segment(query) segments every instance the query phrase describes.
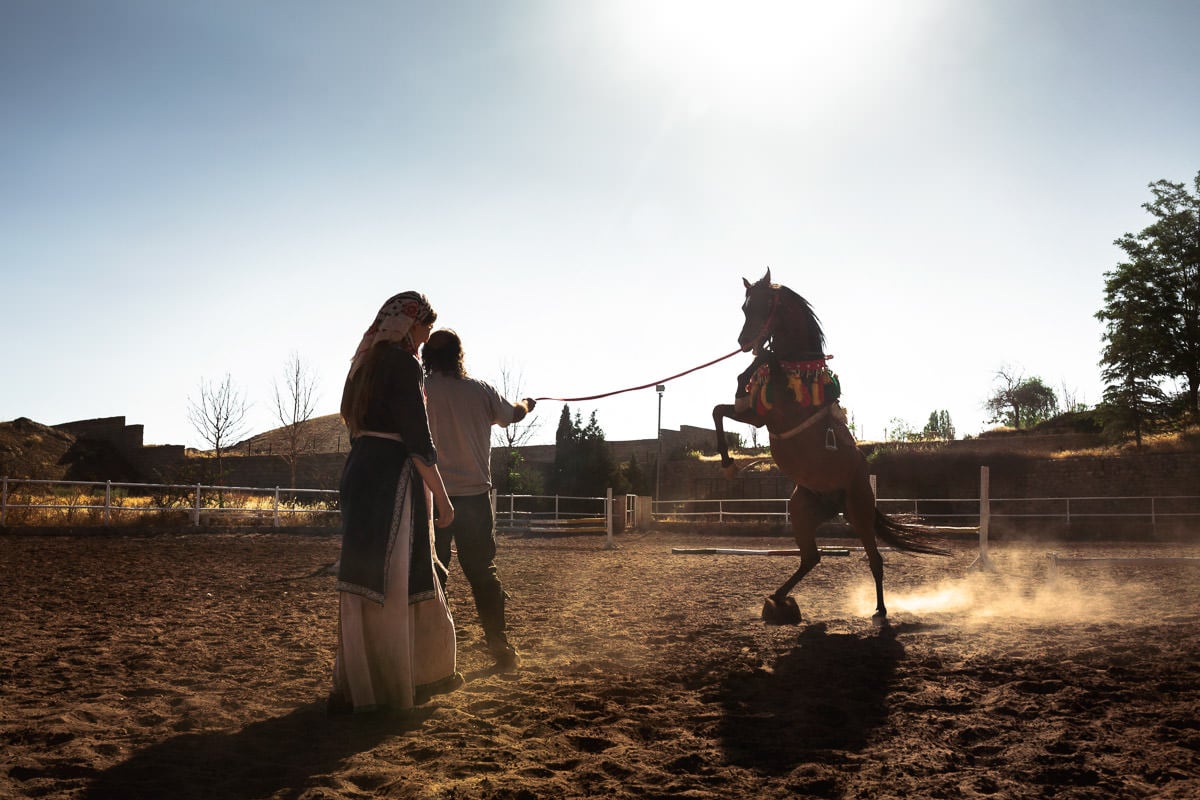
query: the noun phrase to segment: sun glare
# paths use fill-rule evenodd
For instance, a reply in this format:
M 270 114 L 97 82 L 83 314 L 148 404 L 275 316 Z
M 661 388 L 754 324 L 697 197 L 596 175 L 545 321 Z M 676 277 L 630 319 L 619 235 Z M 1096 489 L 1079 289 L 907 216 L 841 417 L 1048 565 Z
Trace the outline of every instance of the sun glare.
M 800 0 L 740 0 L 736 3 L 713 0 L 643 0 L 633 3 L 616 3 L 622 18 L 614 21 L 624 46 L 618 55 L 648 80 L 664 80 L 716 110 L 737 111 L 821 104 L 875 75 L 911 41 L 919 20 L 914 10 L 920 3 L 883 3 L 866 0 L 847 0 L 835 3 Z

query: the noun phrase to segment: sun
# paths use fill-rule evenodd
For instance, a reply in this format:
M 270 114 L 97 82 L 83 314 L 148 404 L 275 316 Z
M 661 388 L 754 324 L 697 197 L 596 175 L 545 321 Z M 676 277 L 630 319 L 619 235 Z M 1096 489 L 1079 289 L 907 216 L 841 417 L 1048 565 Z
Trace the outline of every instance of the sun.
M 811 2 L 807 0 L 740 0 L 731 3 L 714 0 L 645 0 L 611 3 L 612 24 L 620 46 L 613 58 L 629 60 L 626 64 L 647 80 L 665 81 L 702 99 L 710 107 L 741 112 L 768 104 L 821 103 L 877 73 L 886 61 L 897 56 L 898 48 L 910 40 L 928 4 L 921 1 L 884 3 L 877 0 L 842 0 L 838 2 Z

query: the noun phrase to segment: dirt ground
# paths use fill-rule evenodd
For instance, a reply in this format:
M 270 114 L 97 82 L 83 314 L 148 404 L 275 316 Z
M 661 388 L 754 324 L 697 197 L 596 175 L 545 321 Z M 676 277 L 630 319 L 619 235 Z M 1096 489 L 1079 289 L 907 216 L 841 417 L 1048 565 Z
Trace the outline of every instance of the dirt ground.
M 502 539 L 500 565 L 510 596 L 510 625 L 527 664 L 515 674 L 493 673 L 461 572 L 453 565 L 450 588 L 467 686 L 406 716 L 326 717 L 335 628 L 334 579 L 320 570 L 338 556 L 337 535 L 233 533 L 0 537 L 4 582 L 0 631 L 0 796 L 60 798 L 555 798 L 631 797 L 742 798 L 1195 798 L 1200 792 L 1200 562 L 1062 564 L 1056 583 L 1047 583 L 1048 546 L 992 545 L 993 573 L 971 569 L 978 550 L 960 543 L 950 558 L 885 553 L 890 624 L 874 626 L 871 578 L 861 554 L 827 557 L 795 592 L 806 620 L 797 627 L 767 627 L 760 621 L 761 600 L 795 568 L 791 557 L 672 554 L 672 547 L 789 548 L 788 540 L 704 537 L 654 532 L 619 536 L 614 551 L 598 536 Z M 1062 556 L 1200 556 L 1200 546 L 1057 546 Z

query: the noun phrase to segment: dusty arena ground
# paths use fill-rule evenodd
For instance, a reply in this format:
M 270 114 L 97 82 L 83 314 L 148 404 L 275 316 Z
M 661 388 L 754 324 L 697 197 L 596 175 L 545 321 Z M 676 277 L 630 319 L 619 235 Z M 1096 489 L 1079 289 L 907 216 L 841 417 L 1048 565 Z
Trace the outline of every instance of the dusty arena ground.
M 513 636 L 528 658 L 519 673 L 494 674 L 480 645 L 478 624 L 457 565 L 451 572 L 451 595 L 460 635 L 459 665 L 469 684 L 408 716 L 327 718 L 324 705 L 334 650 L 334 579 L 320 570 L 338 555 L 335 535 L 247 534 L 0 536 L 5 585 L 0 633 L 0 796 L 58 798 L 573 798 L 616 797 L 761 798 L 1195 798 L 1200 792 L 1200 566 L 1183 563 L 1065 566 L 1053 587 L 1046 583 L 1047 546 L 993 545 L 994 573 L 972 571 L 976 549 L 961 543 L 949 559 L 886 553 L 890 625 L 873 626 L 871 579 L 861 555 L 828 557 L 796 592 L 806 621 L 798 627 L 766 627 L 759 619 L 762 598 L 794 568 L 792 558 L 671 554 L 672 546 L 789 547 L 787 540 L 705 538 L 658 533 L 618 536 L 619 550 L 605 550 L 603 537 L 503 539 L 499 562 L 509 590 Z M 1064 554 L 1200 556 L 1200 546 L 1057 546 Z

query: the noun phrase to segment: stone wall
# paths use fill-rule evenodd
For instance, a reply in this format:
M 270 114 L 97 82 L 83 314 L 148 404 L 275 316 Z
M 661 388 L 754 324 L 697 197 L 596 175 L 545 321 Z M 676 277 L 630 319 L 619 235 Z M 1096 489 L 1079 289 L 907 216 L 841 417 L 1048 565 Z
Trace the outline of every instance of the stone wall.
M 288 488 L 291 484 L 289 464 L 279 455 L 236 456 L 224 457 L 225 485 L 270 488 L 275 487 Z M 303 454 L 297 458 L 296 488 L 337 489 L 347 453 Z M 211 468 L 215 471 L 215 459 L 204 459 Z
M 125 416 L 75 421 L 52 426 L 82 441 L 101 442 L 111 446 L 125 461 L 135 469 L 140 479 L 147 482 L 158 482 L 178 471 L 178 466 L 185 461 L 186 451 L 182 445 L 144 445 L 144 426 L 126 424 Z

